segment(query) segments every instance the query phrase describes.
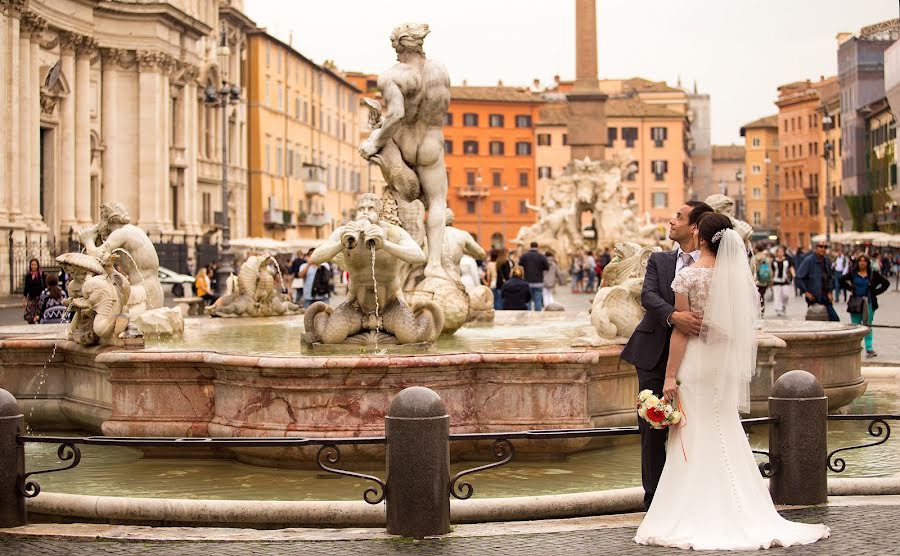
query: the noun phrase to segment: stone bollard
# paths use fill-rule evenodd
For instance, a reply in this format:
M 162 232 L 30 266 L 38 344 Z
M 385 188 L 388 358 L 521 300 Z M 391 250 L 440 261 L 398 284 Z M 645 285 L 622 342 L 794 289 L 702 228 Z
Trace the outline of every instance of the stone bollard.
M 811 373 L 800 370 L 793 370 L 782 375 L 774 384 L 769 399 L 769 416 L 780 419 L 778 424 L 770 425 L 769 440 L 770 459 L 777 467 L 769 485 L 773 501 L 777 504 L 788 505 L 810 505 L 827 503 L 827 398 L 822 387 Z
M 24 476 L 24 448 L 17 443 L 17 434 L 24 434 L 24 418 L 19 409 L 15 397 L 5 389 L 0 389 L 0 527 L 14 527 L 26 525 L 26 510 L 25 499 L 18 489 L 20 478 Z
M 393 399 L 385 421 L 387 482 L 386 505 L 387 533 L 416 538 L 445 534 L 450 531 L 449 473 L 449 416 L 441 399 L 434 391 L 423 387 L 411 387 L 403 390 Z

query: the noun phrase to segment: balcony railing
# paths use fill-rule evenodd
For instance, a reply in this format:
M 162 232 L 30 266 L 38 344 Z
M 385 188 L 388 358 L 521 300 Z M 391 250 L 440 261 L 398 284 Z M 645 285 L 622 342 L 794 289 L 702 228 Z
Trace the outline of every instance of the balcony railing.
M 277 209 L 270 209 L 264 212 L 264 224 L 269 227 L 289 227 L 295 225 L 294 214 L 292 211 Z
M 813 188 L 808 187 L 803 189 L 805 197 L 809 199 L 817 199 L 818 197 L 818 192 L 817 190 Z
M 304 190 L 307 195 L 312 195 L 325 196 L 327 191 L 327 186 L 324 182 L 316 180 L 308 180 L 304 182 Z
M 312 213 L 300 212 L 297 221 L 297 226 L 306 226 L 319 227 L 327 225 L 331 220 L 331 215 L 328 213 Z
M 489 188 L 477 188 L 469 186 L 458 188 L 457 195 L 462 198 L 481 198 L 489 196 Z

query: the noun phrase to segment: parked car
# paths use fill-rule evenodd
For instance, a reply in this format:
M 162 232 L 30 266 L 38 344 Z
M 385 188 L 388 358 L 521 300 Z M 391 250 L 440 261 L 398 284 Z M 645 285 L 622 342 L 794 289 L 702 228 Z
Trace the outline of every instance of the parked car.
M 164 292 L 169 288 L 173 297 L 184 297 L 186 292 L 192 291 L 192 287 L 195 281 L 193 277 L 188 275 L 178 273 L 165 267 L 159 267 L 158 273 L 159 280 L 163 288 Z

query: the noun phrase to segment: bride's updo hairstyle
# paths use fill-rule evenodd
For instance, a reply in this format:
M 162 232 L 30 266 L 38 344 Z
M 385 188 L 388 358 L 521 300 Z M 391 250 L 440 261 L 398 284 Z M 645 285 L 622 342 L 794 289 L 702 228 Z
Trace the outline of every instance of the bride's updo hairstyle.
M 727 229 L 733 229 L 733 225 L 729 217 L 719 213 L 712 212 L 702 213 L 698 222 L 698 231 L 699 239 L 705 241 L 709 250 L 715 255 L 719 248 L 722 232 Z

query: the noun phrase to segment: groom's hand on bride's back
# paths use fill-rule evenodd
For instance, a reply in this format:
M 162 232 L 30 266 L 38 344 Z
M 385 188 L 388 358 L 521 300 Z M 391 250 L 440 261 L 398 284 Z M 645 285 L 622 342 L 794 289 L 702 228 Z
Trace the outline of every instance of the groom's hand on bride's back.
M 700 334 L 702 319 L 701 313 L 686 311 L 675 311 L 670 318 L 673 326 L 685 334 L 696 336 Z

